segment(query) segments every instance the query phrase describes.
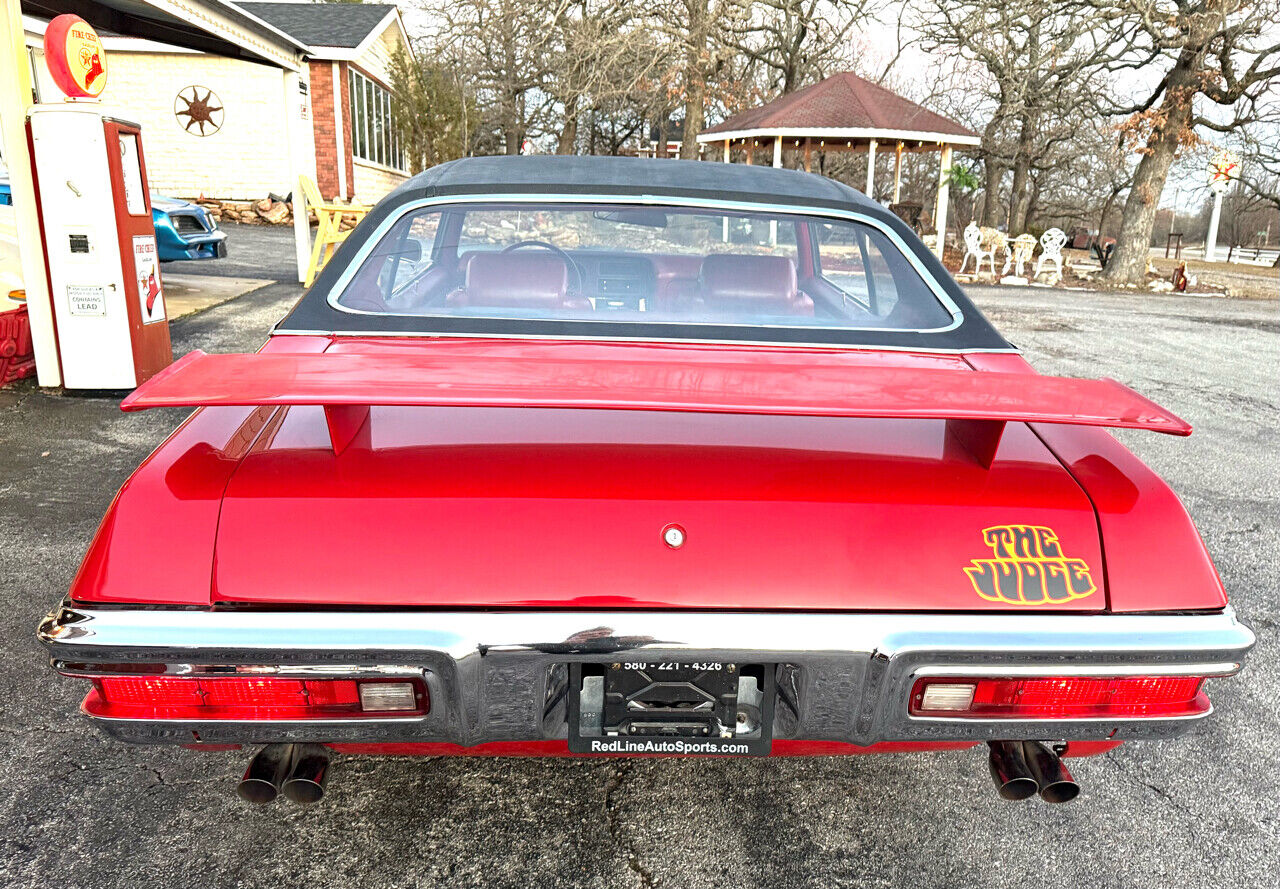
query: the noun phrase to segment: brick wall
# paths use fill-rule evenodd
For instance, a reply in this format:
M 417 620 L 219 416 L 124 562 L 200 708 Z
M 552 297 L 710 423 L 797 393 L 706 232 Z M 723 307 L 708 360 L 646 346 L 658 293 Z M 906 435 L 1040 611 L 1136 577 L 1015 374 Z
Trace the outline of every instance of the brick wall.
M 103 103 L 123 118 L 141 122 L 150 186 L 157 192 L 184 197 L 203 195 L 223 198 L 260 199 L 270 192 L 285 195 L 295 188 L 289 171 L 286 113 L 296 113 L 296 108 L 287 109 L 281 69 L 248 61 L 201 54 L 131 53 L 120 52 L 112 54 L 109 81 L 102 97 Z M 225 110 L 221 129 L 204 137 L 185 131 L 173 108 L 178 92 L 189 85 L 212 89 Z
M 334 110 L 332 62 L 327 61 L 311 61 L 310 66 L 310 79 L 316 164 L 316 181 L 322 197 L 329 199 L 342 196 L 338 172 L 337 142 Z

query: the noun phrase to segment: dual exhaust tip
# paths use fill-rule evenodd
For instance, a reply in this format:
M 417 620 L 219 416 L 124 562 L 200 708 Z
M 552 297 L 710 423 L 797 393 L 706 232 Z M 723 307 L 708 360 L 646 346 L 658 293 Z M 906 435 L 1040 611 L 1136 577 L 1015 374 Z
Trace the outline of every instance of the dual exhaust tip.
M 262 748 L 251 760 L 237 788 L 238 795 L 247 802 L 258 804 L 270 803 L 281 793 L 292 802 L 302 805 L 309 805 L 317 802 L 324 796 L 330 756 L 325 746 L 314 744 L 269 744 Z
M 991 774 L 1000 796 L 1007 800 L 1018 801 L 1027 799 L 1038 792 L 1043 801 L 1055 804 L 1069 802 L 1079 796 L 1080 788 L 1058 754 L 1037 741 L 991 741 L 989 745 L 989 762 Z
M 238 795 L 248 803 L 268 804 L 282 794 L 292 802 L 302 805 L 314 804 L 323 798 L 329 767 L 329 755 L 325 746 L 314 744 L 277 744 L 266 745 L 252 758 L 237 788 Z M 989 767 L 1000 797 L 1013 801 L 1025 800 L 1037 793 L 1048 803 L 1064 803 L 1075 799 L 1081 790 L 1057 753 L 1037 741 L 991 741 L 989 745 Z

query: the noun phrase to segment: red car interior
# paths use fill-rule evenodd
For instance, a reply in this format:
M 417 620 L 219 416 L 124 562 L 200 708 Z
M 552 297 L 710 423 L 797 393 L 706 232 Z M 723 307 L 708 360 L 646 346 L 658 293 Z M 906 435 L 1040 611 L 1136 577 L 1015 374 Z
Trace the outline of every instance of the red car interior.
M 813 315 L 814 305 L 812 299 L 798 292 L 796 270 L 792 260 L 782 256 L 725 255 L 718 254 L 705 257 L 701 267 L 701 299 L 716 314 L 746 313 L 753 315 Z

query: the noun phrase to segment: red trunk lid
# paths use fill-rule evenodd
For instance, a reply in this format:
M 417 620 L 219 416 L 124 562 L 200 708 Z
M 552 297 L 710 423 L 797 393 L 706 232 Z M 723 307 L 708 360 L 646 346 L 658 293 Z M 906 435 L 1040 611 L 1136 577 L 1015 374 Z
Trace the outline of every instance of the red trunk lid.
M 940 420 L 553 409 L 376 406 L 347 449 L 335 456 L 321 406 L 292 406 L 246 457 L 226 489 L 217 538 L 213 595 L 218 602 L 456 608 L 480 607 L 985 610 L 1102 610 L 1107 606 L 1097 526 L 1092 506 L 1077 484 L 1024 423 L 1009 423 L 990 469 L 981 466 Z M 959 358 L 891 356 L 890 363 L 965 368 Z M 664 543 L 663 530 L 674 523 L 687 535 L 678 549 Z

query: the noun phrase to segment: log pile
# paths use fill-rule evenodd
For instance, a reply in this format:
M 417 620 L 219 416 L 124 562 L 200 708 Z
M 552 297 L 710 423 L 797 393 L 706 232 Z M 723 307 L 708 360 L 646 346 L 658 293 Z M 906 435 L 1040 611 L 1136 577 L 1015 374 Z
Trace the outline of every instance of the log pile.
M 293 202 L 282 201 L 270 196 L 258 201 L 245 201 L 223 200 L 201 196 L 190 201 L 204 208 L 219 224 L 232 223 L 255 225 L 293 225 Z M 359 219 L 353 214 L 342 217 L 341 230 L 353 229 Z M 314 210 L 309 210 L 309 220 L 312 225 L 318 224 Z

